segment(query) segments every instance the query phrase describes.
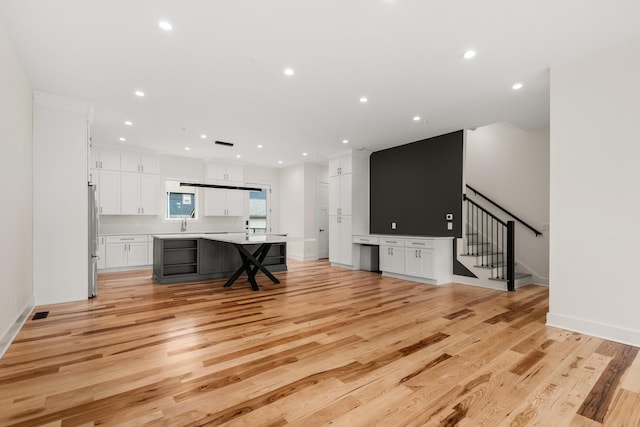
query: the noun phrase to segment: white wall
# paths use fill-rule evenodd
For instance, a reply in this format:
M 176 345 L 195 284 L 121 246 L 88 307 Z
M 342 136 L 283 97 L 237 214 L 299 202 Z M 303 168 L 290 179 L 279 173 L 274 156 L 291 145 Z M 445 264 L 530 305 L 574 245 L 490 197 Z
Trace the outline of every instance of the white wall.
M 638 243 L 640 239 L 638 204 L 640 177 L 640 144 L 638 140 L 638 120 L 640 114 L 640 40 L 632 42 L 551 68 L 551 167 L 550 218 L 552 226 L 550 245 L 550 308 L 547 324 L 640 346 L 640 317 L 638 313 L 640 290 L 638 283 Z
M 38 305 L 88 299 L 88 222 L 87 163 L 88 147 L 87 134 L 90 105 L 76 100 L 35 92 L 33 115 L 33 217 L 34 267 L 33 272 L 34 294 Z
M 304 164 L 293 165 L 280 170 L 279 178 L 280 198 L 280 228 L 281 232 L 288 235 L 287 252 L 287 256 L 296 259 L 304 259 L 304 227 L 305 175 Z
M 516 221 L 516 257 L 518 264 L 518 271 L 533 273 L 533 282 L 548 285 L 549 272 L 549 128 L 544 128 L 533 131 L 525 131 L 507 123 L 499 123 L 478 128 L 466 133 L 465 179 L 467 183 L 506 208 L 544 234 L 536 237 L 534 233 Z M 466 189 L 466 193 L 475 200 L 479 200 L 482 206 L 491 207 L 482 199 L 474 196 L 470 190 Z M 489 208 L 501 218 L 510 219 L 503 212 Z
M 318 250 L 318 233 L 317 204 L 318 200 L 317 191 L 317 185 L 318 181 L 328 182 L 328 166 L 311 163 L 305 163 L 304 202 L 304 260 L 314 260 L 319 259 Z
M 28 314 L 33 304 L 33 280 L 32 269 L 33 265 L 32 220 L 33 203 L 32 178 L 32 91 L 26 75 L 8 40 L 4 28 L 0 26 L 0 181 L 8 184 L 11 191 L 7 195 L 11 204 L 10 209 L 5 203 L 0 222 L 0 356 L 5 343 L 11 340 L 17 329 L 13 327 L 23 313 Z

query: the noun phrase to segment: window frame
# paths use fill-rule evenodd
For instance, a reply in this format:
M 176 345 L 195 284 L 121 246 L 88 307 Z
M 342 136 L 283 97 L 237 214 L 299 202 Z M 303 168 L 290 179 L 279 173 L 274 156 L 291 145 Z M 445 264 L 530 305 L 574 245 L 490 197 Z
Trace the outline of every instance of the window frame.
M 186 220 L 191 222 L 200 220 L 200 205 L 201 203 L 199 193 L 200 193 L 198 188 L 193 188 L 193 192 L 185 193 L 180 193 L 167 190 L 167 182 L 171 181 L 181 183 L 179 182 L 198 183 L 198 180 L 188 179 L 164 178 L 164 189 L 163 193 L 164 203 L 164 221 L 181 221 Z M 170 217 L 170 203 L 169 194 L 192 194 L 195 205 L 194 212 L 194 216 L 190 217 Z

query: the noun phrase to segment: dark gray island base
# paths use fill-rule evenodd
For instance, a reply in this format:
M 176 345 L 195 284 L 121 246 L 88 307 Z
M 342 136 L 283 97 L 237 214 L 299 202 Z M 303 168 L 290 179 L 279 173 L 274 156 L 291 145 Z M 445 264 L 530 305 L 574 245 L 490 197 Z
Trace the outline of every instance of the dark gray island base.
M 253 290 L 259 290 L 255 279 L 256 273 L 263 272 L 273 283 L 279 283 L 277 279 L 269 273 L 287 271 L 285 236 L 232 234 L 179 234 L 154 236 L 153 253 L 153 278 L 157 283 L 166 284 L 207 280 L 228 277 L 225 287 L 229 286 L 244 273 L 248 273 L 248 278 Z

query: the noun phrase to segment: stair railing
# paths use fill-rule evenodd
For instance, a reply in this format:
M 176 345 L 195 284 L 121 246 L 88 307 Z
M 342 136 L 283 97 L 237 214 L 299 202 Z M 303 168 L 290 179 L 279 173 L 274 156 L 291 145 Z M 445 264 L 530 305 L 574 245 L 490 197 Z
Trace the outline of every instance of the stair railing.
M 508 291 L 515 291 L 515 221 L 503 221 L 463 194 L 463 199 L 466 203 L 467 230 L 466 247 L 467 255 L 479 256 L 483 267 L 495 268 L 496 272 L 496 278 L 506 280 Z M 506 251 L 506 262 L 504 257 Z
M 543 233 L 539 231 L 506 209 L 499 204 L 492 200 L 488 197 L 469 185 L 465 186 L 472 191 L 477 195 L 483 198 L 496 207 L 501 210 L 505 213 L 513 218 L 520 223 L 525 227 L 532 231 L 536 236 L 542 235 Z

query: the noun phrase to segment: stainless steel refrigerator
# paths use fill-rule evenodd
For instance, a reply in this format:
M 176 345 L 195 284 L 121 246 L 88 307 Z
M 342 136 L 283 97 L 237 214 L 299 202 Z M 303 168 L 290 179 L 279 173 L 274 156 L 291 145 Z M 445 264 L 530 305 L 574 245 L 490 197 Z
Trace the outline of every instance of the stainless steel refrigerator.
M 97 190 L 96 185 L 89 184 L 88 187 L 88 299 L 96 296 L 98 292 L 97 270 L 98 254 L 98 211 Z

